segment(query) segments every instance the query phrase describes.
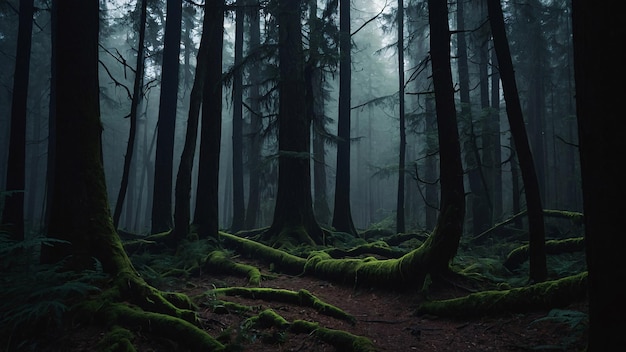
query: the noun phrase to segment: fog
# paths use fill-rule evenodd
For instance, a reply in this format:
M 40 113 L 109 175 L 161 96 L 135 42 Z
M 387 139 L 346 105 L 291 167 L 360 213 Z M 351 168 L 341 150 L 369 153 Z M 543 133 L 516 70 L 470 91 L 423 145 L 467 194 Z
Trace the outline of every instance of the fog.
M 577 156 L 571 58 L 571 34 L 569 28 L 569 1 L 528 1 L 543 10 L 532 11 L 520 3 L 506 3 L 505 9 L 509 26 L 514 63 L 530 140 L 540 172 L 544 208 L 582 210 Z M 357 229 L 394 228 L 397 192 L 399 135 L 398 97 L 397 36 L 394 2 L 353 0 L 352 5 L 352 34 L 351 193 L 352 215 Z M 137 33 L 127 15 L 135 6 L 135 1 L 106 1 L 101 27 L 100 74 L 103 157 L 110 204 L 113 210 L 119 190 L 128 138 L 130 101 L 128 90 L 132 85 Z M 434 131 L 426 122 L 426 115 L 433 110 L 429 94 L 432 90 L 428 61 L 428 18 L 422 2 L 410 0 L 404 29 L 406 90 L 407 144 L 405 204 L 407 231 L 431 230 L 426 217 L 427 209 L 435 204 L 425 202 L 424 193 L 428 183 L 437 183 L 438 175 L 428 175 L 424 168 L 429 161 L 437 162 L 436 152 L 427 144 Z M 160 60 L 163 38 L 164 2 L 151 5 L 145 76 L 129 189 L 119 228 L 131 232 L 145 234 L 150 232 L 150 206 L 160 89 Z M 28 227 L 35 232 L 41 227 L 44 216 L 50 69 L 50 26 L 48 1 L 36 3 L 42 10 L 36 14 L 33 40 L 27 133 L 27 169 L 26 212 Z M 0 190 L 5 189 L 12 79 L 17 27 L 16 0 L 0 4 Z M 188 36 L 191 46 L 181 43 L 181 64 L 173 175 L 175 180 L 183 144 L 197 49 L 201 33 L 202 10 L 187 3 L 183 23 L 183 39 Z M 481 107 L 480 82 L 482 76 L 478 46 L 484 18 L 474 9 L 470 20 L 466 20 L 468 36 L 472 123 L 460 122 L 461 146 L 470 147 L 473 136 L 466 128 L 471 125 L 475 134 L 480 132 L 482 118 L 493 111 Z M 488 167 L 500 169 L 501 207 L 494 215 L 494 223 L 514 214 L 514 193 L 524 191 L 515 181 L 516 159 L 511 159 L 512 151 L 504 100 L 498 91 L 499 101 L 499 164 Z M 232 122 L 233 112 L 231 84 L 223 86 L 223 120 L 220 167 L 220 226 L 227 230 L 232 220 Z M 269 130 L 263 149 L 263 185 L 257 228 L 271 224 L 276 191 L 276 132 Z M 324 115 L 331 120 L 327 127 L 331 134 L 336 134 L 339 71 L 328 69 L 324 77 L 329 96 L 325 100 Z M 230 10 L 225 17 L 223 57 L 223 73 L 234 67 L 235 13 Z M 335 186 L 336 147 L 328 141 L 325 156 L 327 199 L 331 211 Z M 458 98 L 459 79 L 455 36 L 453 34 L 451 64 Z M 264 110 L 264 127 L 270 128 L 278 105 L 269 104 Z M 267 20 L 269 15 L 261 16 L 261 39 L 268 35 Z M 455 3 L 450 7 L 449 28 L 456 29 Z M 245 199 L 247 203 L 248 170 L 244 154 Z M 488 78 L 495 72 L 491 62 L 487 67 Z M 244 108 L 244 125 L 248 123 L 249 116 Z M 244 85 L 253 73 L 248 71 L 244 77 Z M 245 33 L 244 56 L 249 39 Z M 320 14 L 326 4 L 319 1 Z M 483 152 L 478 141 L 478 153 Z

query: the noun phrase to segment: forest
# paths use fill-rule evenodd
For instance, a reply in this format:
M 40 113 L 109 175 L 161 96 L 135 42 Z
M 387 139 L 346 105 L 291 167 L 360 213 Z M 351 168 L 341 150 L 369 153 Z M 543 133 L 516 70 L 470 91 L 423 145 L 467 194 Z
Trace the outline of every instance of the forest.
M 47 0 L 0 0 L 0 341 L 2 351 L 517 351 L 522 350 L 615 351 L 626 345 L 622 283 L 626 280 L 624 223 L 626 190 L 623 179 L 626 121 L 621 102 L 626 93 L 625 34 L 615 0 L 595 5 L 583 0 Z

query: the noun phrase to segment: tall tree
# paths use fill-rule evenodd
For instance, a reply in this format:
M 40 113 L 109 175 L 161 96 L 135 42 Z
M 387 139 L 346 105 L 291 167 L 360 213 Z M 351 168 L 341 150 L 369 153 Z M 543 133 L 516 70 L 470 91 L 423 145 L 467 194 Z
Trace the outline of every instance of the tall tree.
M 340 53 L 339 64 L 339 94 L 337 144 L 336 179 L 335 196 L 332 225 L 337 231 L 345 232 L 357 236 L 358 234 L 353 222 L 350 204 L 350 145 L 351 141 L 350 130 L 351 98 L 351 63 L 350 0 L 339 0 L 340 12 L 339 49 Z
M 547 268 L 545 252 L 545 232 L 540 191 L 532 154 L 530 149 L 518 93 L 512 61 L 506 33 L 502 8 L 500 0 L 487 0 L 490 25 L 492 30 L 494 45 L 499 65 L 499 69 L 506 106 L 507 114 L 517 156 L 519 160 L 522 178 L 524 184 L 529 226 L 529 261 L 530 267 L 529 274 L 531 282 L 541 282 L 547 279 Z
M 224 0 L 213 0 L 205 3 L 205 11 L 210 17 L 211 29 L 207 35 L 207 46 L 212 52 L 208 59 L 207 77 L 203 87 L 201 128 L 200 135 L 199 165 L 196 204 L 193 223 L 197 226 L 199 237 L 216 237 L 219 229 L 218 204 L 220 146 L 221 142 L 222 114 L 222 56 L 224 12 Z
M 140 15 L 138 33 L 139 35 L 137 47 L 137 55 L 134 80 L 133 85 L 133 93 L 129 115 L 130 125 L 127 147 L 124 160 L 123 173 L 120 187 L 114 210 L 113 221 L 116 228 L 118 227 L 123 205 L 125 200 L 130 176 L 133 156 L 135 150 L 135 146 L 137 126 L 139 104 L 141 100 L 144 70 L 144 64 L 145 50 L 144 46 L 145 38 L 145 32 L 147 16 L 147 0 L 141 0 L 140 5 Z
M 233 97 L 232 143 L 233 153 L 232 163 L 233 171 L 232 177 L 233 187 L 233 215 L 230 230 L 236 232 L 243 228 L 245 217 L 244 188 L 243 161 L 243 74 L 241 64 L 243 58 L 244 26 L 244 0 L 236 0 L 235 21 L 234 66 L 235 66 L 232 91 Z
M 440 250 L 441 259 L 434 263 L 434 272 L 447 270 L 449 262 L 456 254 L 462 233 L 465 213 L 465 194 L 463 182 L 463 171 L 454 97 L 454 89 L 450 64 L 450 35 L 447 2 L 439 0 L 428 0 L 428 6 L 430 29 L 430 51 L 437 118 L 440 164 L 440 210 L 434 235 L 446 243 Z
M 624 201 L 626 194 L 626 185 L 623 178 L 623 156 L 626 149 L 626 140 L 623 135 L 626 125 L 623 108 L 623 100 L 626 95 L 626 69 L 623 64 L 626 60 L 626 50 L 623 39 L 626 35 L 626 28 L 622 22 L 622 13 L 614 10 L 621 2 L 613 1 L 601 6 L 590 1 L 573 0 L 572 4 L 573 24 L 576 112 L 578 119 L 578 126 L 584 210 L 586 257 L 589 274 L 589 336 L 587 350 L 591 352 L 620 350 L 626 343 L 626 336 L 623 332 L 626 303 L 616 283 L 626 281 L 626 271 L 623 264 L 623 249 L 626 245 L 623 220 L 626 209 Z
M 165 27 L 160 98 L 156 152 L 155 161 L 153 198 L 152 209 L 152 223 L 151 232 L 156 233 L 169 230 L 172 226 L 172 184 L 175 125 L 177 109 L 179 77 L 179 61 L 182 21 L 182 0 L 167 0 L 167 14 Z
M 195 76 L 190 95 L 189 107 L 185 140 L 176 179 L 175 195 L 174 224 L 172 244 L 177 244 L 190 233 L 191 212 L 190 208 L 191 198 L 192 172 L 197 144 L 199 117 L 203 99 L 204 87 L 206 83 L 207 77 L 208 66 L 210 62 L 211 48 L 209 41 L 211 34 L 215 31 L 222 32 L 217 26 L 219 22 L 214 21 L 214 14 L 207 11 L 215 9 L 207 7 L 205 8 L 201 39 L 196 60 Z
M 324 100 L 323 77 L 322 70 L 320 66 L 320 50 L 322 50 L 323 35 L 320 20 L 317 16 L 318 8 L 316 0 L 309 0 L 308 4 L 309 8 L 309 17 L 308 22 L 310 30 L 309 49 L 309 57 L 306 64 L 305 71 L 305 77 L 307 93 L 307 113 L 312 121 L 313 127 L 312 135 L 313 161 L 314 208 L 316 217 L 319 223 L 325 226 L 329 225 L 331 214 L 328 203 L 327 194 L 326 151 L 326 116 L 324 110 Z
M 245 218 L 245 227 L 248 229 L 254 228 L 257 224 L 257 218 L 260 206 L 260 170 L 261 164 L 260 160 L 262 140 L 261 135 L 262 123 L 262 119 L 260 107 L 260 90 L 259 86 L 261 79 L 260 64 L 254 61 L 250 70 L 250 85 L 248 93 L 250 122 L 248 135 L 250 140 L 248 153 L 249 177 L 248 200 Z M 249 10 L 249 51 L 255 54 L 260 46 L 260 24 L 258 6 L 256 0 L 248 0 Z M 250 6 L 256 4 L 257 6 Z
M 311 121 L 307 118 L 305 105 L 304 55 L 302 46 L 300 1 L 288 0 L 280 0 L 278 4 L 279 54 L 279 108 L 278 123 L 279 133 L 278 148 L 279 168 L 277 196 L 272 224 L 262 237 L 276 244 L 299 243 L 319 244 L 323 243 L 323 233 L 315 217 L 312 206 L 310 166 L 310 131 Z
M 12 239 L 23 240 L 25 235 L 24 214 L 24 207 L 26 148 L 26 128 L 29 73 L 34 6 L 32 0 L 20 0 L 17 50 L 15 61 L 15 71 L 13 81 L 13 93 L 12 97 L 10 131 L 6 185 L 6 189 L 11 192 L 5 200 L 5 206 L 2 215 L 1 223 L 9 226 L 9 234 Z
M 78 269 L 93 267 L 93 258 L 98 259 L 106 272 L 114 272 L 130 264 L 113 226 L 109 212 L 102 160 L 98 72 L 98 31 L 99 27 L 98 0 L 54 1 L 55 10 L 53 14 L 57 25 L 55 45 L 56 58 L 53 70 L 62 80 L 55 80 L 56 102 L 56 153 L 52 195 L 48 236 L 68 241 L 68 245 L 42 246 L 42 261 L 53 262 L 72 254 L 72 264 Z
M 404 63 L 404 4 L 403 0 L 398 0 L 397 25 L 397 30 L 398 66 L 399 105 L 399 131 L 400 135 L 398 177 L 398 188 L 396 210 L 396 233 L 404 233 L 406 229 L 405 222 L 405 179 L 406 145 L 405 110 L 405 100 Z

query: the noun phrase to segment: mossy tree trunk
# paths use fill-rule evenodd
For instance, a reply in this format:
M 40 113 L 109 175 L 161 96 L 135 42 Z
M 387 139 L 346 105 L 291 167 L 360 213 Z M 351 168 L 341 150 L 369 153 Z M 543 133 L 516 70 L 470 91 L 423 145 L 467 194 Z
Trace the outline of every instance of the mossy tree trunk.
M 277 197 L 275 206 L 273 222 L 269 229 L 264 233 L 263 237 L 274 244 L 281 245 L 287 242 L 317 244 L 323 243 L 323 233 L 314 216 L 312 204 L 310 166 L 310 130 L 311 122 L 306 114 L 304 68 L 304 60 L 301 35 L 300 10 L 300 1 L 282 0 L 278 6 L 280 75 L 279 92 L 280 96 L 278 121 L 279 125 L 279 173 Z
M 56 153 L 52 191 L 48 236 L 68 241 L 67 245 L 46 246 L 42 247 L 42 262 L 54 262 L 71 255 L 73 268 L 93 268 L 93 257 L 101 262 L 105 271 L 111 273 L 133 269 L 115 231 L 109 209 L 102 161 L 98 74 L 98 1 L 57 1 L 56 60 L 55 73 L 64 79 L 56 80 L 56 126 L 55 147 Z

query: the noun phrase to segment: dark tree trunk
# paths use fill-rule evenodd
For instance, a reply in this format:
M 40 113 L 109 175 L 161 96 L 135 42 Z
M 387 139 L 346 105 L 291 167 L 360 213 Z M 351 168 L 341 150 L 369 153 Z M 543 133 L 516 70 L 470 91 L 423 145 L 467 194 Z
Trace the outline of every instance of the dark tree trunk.
M 497 56 L 509 123 L 520 165 L 528 212 L 529 230 L 529 247 L 530 281 L 535 282 L 545 281 L 547 277 L 547 271 L 545 251 L 545 233 L 542 206 L 538 181 L 525 127 L 508 43 L 505 28 L 503 15 L 500 0 L 488 0 L 488 12 L 494 40 L 494 46 Z
M 178 97 L 179 71 L 179 61 L 181 34 L 182 0 L 167 0 L 167 16 L 165 28 L 160 99 L 157 143 L 155 161 L 154 184 L 152 210 L 152 225 L 151 232 L 156 233 L 170 230 L 172 226 L 172 182 L 175 127 Z
M 397 26 L 398 40 L 397 46 L 398 50 L 399 98 L 399 130 L 400 136 L 398 174 L 398 188 L 396 208 L 396 233 L 403 233 L 406 231 L 405 218 L 405 170 L 406 148 L 405 108 L 404 55 L 404 5 L 403 0 L 398 0 Z
M 244 24 L 244 0 L 237 0 L 235 33 L 234 61 L 235 69 L 233 80 L 233 122 L 232 141 L 233 155 L 232 162 L 233 172 L 232 176 L 233 188 L 233 216 L 230 230 L 234 233 L 243 228 L 245 219 L 244 187 L 243 164 L 243 76 L 240 64 L 243 58 Z
M 24 206 L 26 150 L 26 128 L 30 57 L 33 20 L 33 0 L 20 0 L 17 51 L 15 59 L 15 70 L 13 80 L 13 84 L 8 159 L 6 185 L 6 190 L 10 192 L 6 198 L 2 215 L 1 223 L 7 226 L 9 235 L 13 240 L 24 240 Z
M 431 245 L 437 246 L 437 259 L 432 264 L 431 273 L 437 273 L 446 272 L 450 261 L 456 254 L 463 230 L 465 210 L 465 194 L 463 182 L 463 171 L 454 97 L 454 89 L 450 64 L 450 33 L 448 23 L 448 15 L 447 2 L 439 0 L 428 0 L 430 31 L 430 49 L 432 64 L 432 73 L 437 117 L 440 163 L 440 182 L 441 186 L 440 201 L 441 206 L 436 228 L 431 236 Z
M 193 222 L 197 227 L 198 233 L 201 238 L 216 237 L 219 230 L 218 202 L 220 146 L 221 142 L 222 112 L 222 58 L 224 11 L 224 0 L 214 0 L 207 3 L 205 10 L 210 17 L 211 29 L 207 35 L 207 45 L 214 55 L 210 55 L 208 59 L 207 79 L 205 83 L 202 101 L 202 118 L 201 122 L 198 179 L 196 205 Z
M 350 26 L 350 0 L 340 0 L 340 16 L 339 49 L 340 54 L 339 65 L 339 92 L 338 125 L 337 158 L 335 196 L 332 225 L 337 231 L 345 232 L 357 236 L 358 234 L 354 226 L 351 213 L 350 200 L 350 141 L 351 85 L 351 49 Z
M 210 34 L 214 29 L 211 15 L 205 12 L 204 16 L 202 34 L 196 61 L 195 77 L 190 94 L 190 98 L 186 134 L 178 171 L 176 181 L 175 194 L 174 227 L 172 234 L 172 244 L 177 244 L 188 235 L 190 231 L 191 213 L 190 206 L 191 198 L 192 172 L 197 144 L 199 117 L 202 104 L 204 84 L 207 78 L 208 63 L 210 59 L 211 47 L 207 42 Z M 214 10 L 208 7 L 205 11 Z
M 71 266 L 76 269 L 93 268 L 93 258 L 99 260 L 106 272 L 113 273 L 132 267 L 116 234 L 109 211 L 102 158 L 98 76 L 98 53 L 99 1 L 66 0 L 55 2 L 57 30 L 55 43 L 56 61 L 53 71 L 64 80 L 56 80 L 56 163 L 50 212 L 49 237 L 67 240 L 69 245 L 42 246 L 42 261 L 55 262 L 72 254 Z
M 488 118 L 490 138 L 491 143 L 489 143 L 485 146 L 491 148 L 493 156 L 491 166 L 493 171 L 490 174 L 492 189 L 491 196 L 493 207 L 493 212 L 492 219 L 500 219 L 503 213 L 502 186 L 502 166 L 500 130 L 500 78 L 498 70 L 498 63 L 495 51 L 491 51 L 491 113 Z
M 304 61 L 302 46 L 300 15 L 300 1 L 280 0 L 278 6 L 280 82 L 279 87 L 280 100 L 278 121 L 279 127 L 279 168 L 277 197 L 272 225 L 264 234 L 264 238 L 279 246 L 288 242 L 296 243 L 323 244 L 323 233 L 315 218 L 312 206 L 310 164 L 310 127 L 311 121 L 307 118 L 305 100 Z
M 626 95 L 626 70 L 624 64 L 626 57 L 623 41 L 626 36 L 626 28 L 623 23 L 623 15 L 620 11 L 588 1 L 574 0 L 572 4 L 576 99 L 584 207 L 585 236 L 587 265 L 589 273 L 589 325 L 587 350 L 591 352 L 620 350 L 626 343 L 626 335 L 623 330 L 626 311 L 626 302 L 623 298 L 623 291 L 615 286 L 626 280 L 626 272 L 623 262 L 626 239 L 624 235 L 624 222 L 626 190 L 623 167 L 624 160 L 626 121 L 624 117 L 623 100 Z
M 127 191 L 131 170 L 132 160 L 135 149 L 135 145 L 138 114 L 138 109 L 142 94 L 142 88 L 144 69 L 144 52 L 145 30 L 147 14 L 147 0 L 141 0 L 140 21 L 138 31 L 139 35 L 136 66 L 133 88 L 133 97 L 131 102 L 130 115 L 129 114 L 130 124 L 128 142 L 124 162 L 122 179 L 114 211 L 113 220 L 116 229 L 119 225 L 119 221 Z
M 319 57 L 318 53 L 322 36 L 320 32 L 317 15 L 317 0 L 309 0 L 309 24 L 312 34 L 309 41 L 310 49 L 310 56 L 305 71 L 305 75 L 307 94 L 309 97 L 306 102 L 307 106 L 307 113 L 313 124 L 312 136 L 313 152 L 313 172 L 314 194 L 314 210 L 316 218 L 321 225 L 326 226 L 330 225 L 331 215 L 330 209 L 328 204 L 327 187 L 326 162 L 325 160 L 326 154 L 325 145 L 326 137 L 326 133 L 324 105 L 324 94 L 322 84 L 323 79 L 321 70 L 319 67 Z
M 246 229 L 253 229 L 257 224 L 257 219 L 260 207 L 260 179 L 261 175 L 260 171 L 261 163 L 260 163 L 262 139 L 261 135 L 262 123 L 262 119 L 259 100 L 260 99 L 259 86 L 261 78 L 260 67 L 259 63 L 254 63 L 250 72 L 249 104 L 250 106 L 250 122 L 248 160 L 249 168 L 249 180 L 248 201 L 245 218 Z M 260 45 L 260 25 L 258 8 L 252 8 L 249 11 L 249 25 L 250 35 L 249 52 L 255 52 Z M 253 4 L 255 0 L 249 0 L 248 3 Z

